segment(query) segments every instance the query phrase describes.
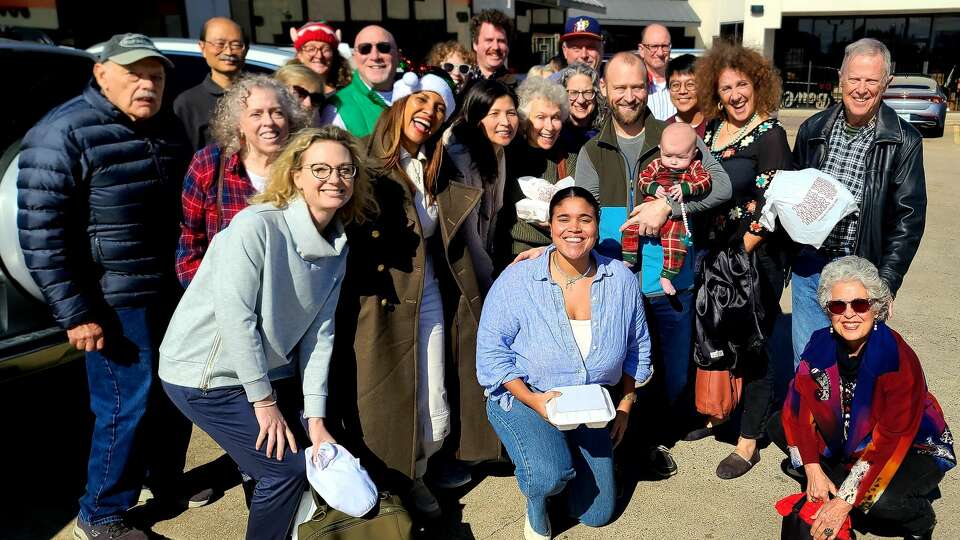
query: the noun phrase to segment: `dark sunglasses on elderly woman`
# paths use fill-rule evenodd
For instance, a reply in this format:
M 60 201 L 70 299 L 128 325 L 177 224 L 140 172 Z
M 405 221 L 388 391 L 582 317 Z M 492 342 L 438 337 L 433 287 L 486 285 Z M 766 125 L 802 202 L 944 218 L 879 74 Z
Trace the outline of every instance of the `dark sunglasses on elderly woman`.
M 873 299 L 859 298 L 850 301 L 834 300 L 827 302 L 826 307 L 833 315 L 841 315 L 845 313 L 848 305 L 852 308 L 855 313 L 861 314 L 867 312 L 875 301 Z
M 302 100 L 308 97 L 310 97 L 312 105 L 316 107 L 323 102 L 325 98 L 324 94 L 319 92 L 313 93 L 298 85 L 291 85 L 291 88 L 299 100 Z
M 380 54 L 389 54 L 392 52 L 393 48 L 392 44 L 388 42 L 377 42 L 376 44 L 366 43 L 361 43 L 356 46 L 357 51 L 362 55 L 367 55 L 371 53 L 374 46 Z
M 462 75 L 467 75 L 470 70 L 471 66 L 468 64 L 459 64 L 446 62 L 441 65 L 443 70 L 451 74 L 457 71 Z

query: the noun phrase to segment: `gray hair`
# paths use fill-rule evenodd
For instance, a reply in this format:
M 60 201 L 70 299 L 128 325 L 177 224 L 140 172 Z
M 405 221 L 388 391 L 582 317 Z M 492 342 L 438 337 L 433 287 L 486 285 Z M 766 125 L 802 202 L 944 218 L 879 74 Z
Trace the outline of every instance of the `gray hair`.
M 213 138 L 226 156 L 239 152 L 243 148 L 239 126 L 240 118 L 247 105 L 247 100 L 255 88 L 273 91 L 278 97 L 284 116 L 288 123 L 288 136 L 307 126 L 310 120 L 307 114 L 281 82 L 262 74 L 240 76 L 219 100 L 210 123 L 210 130 Z
M 849 60 L 856 56 L 882 56 L 884 67 L 884 78 L 890 75 L 892 70 L 892 64 L 890 51 L 882 42 L 873 38 L 863 38 L 848 45 L 845 49 L 844 56 L 840 70 L 841 77 L 845 73 Z
M 562 122 L 566 120 L 569 114 L 569 105 L 565 88 L 556 82 L 551 81 L 547 79 L 535 77 L 528 77 L 517 87 L 517 94 L 519 102 L 518 112 L 522 122 L 527 123 L 531 107 L 533 102 L 540 98 L 559 106 Z
M 607 102 L 600 89 L 600 77 L 597 71 L 588 65 L 579 62 L 572 64 L 560 71 L 560 83 L 566 91 L 566 83 L 573 77 L 577 75 L 584 75 L 591 79 L 591 84 L 595 94 L 595 103 L 594 116 L 592 127 L 599 129 L 609 110 Z
M 887 319 L 893 299 L 892 294 L 887 284 L 880 276 L 876 266 L 866 259 L 856 256 L 845 256 L 828 263 L 821 272 L 817 294 L 819 304 L 826 310 L 827 303 L 832 300 L 831 292 L 834 285 L 841 282 L 860 282 L 867 291 L 870 299 L 874 301 L 871 307 L 878 321 L 883 321 Z

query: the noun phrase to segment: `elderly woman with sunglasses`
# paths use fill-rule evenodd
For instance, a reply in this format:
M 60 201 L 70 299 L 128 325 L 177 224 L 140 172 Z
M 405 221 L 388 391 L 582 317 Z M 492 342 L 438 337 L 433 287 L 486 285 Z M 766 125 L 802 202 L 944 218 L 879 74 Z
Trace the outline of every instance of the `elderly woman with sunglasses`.
M 446 41 L 434 45 L 430 50 L 427 56 L 427 65 L 439 67 L 451 77 L 456 86 L 455 90 L 458 95 L 463 91 L 466 84 L 470 79 L 469 74 L 475 57 L 464 46 L 457 41 Z
M 781 414 L 773 416 L 767 427 L 771 439 L 789 456 L 792 466 L 806 475 L 806 493 L 809 500 L 824 503 L 811 528 L 814 540 L 832 540 L 849 514 L 856 527 L 887 528 L 886 534 L 930 539 L 937 520 L 929 499 L 946 472 L 956 464 L 951 435 L 938 402 L 928 390 L 920 360 L 901 335 L 886 325 L 894 298 L 872 262 L 854 255 L 837 259 L 823 268 L 817 296 L 832 324 L 814 333 L 804 351 Z
M 312 70 L 303 64 L 289 63 L 277 69 L 273 74 L 273 78 L 282 83 L 288 90 L 311 120 L 311 124 L 316 125 L 319 121 L 319 112 L 323 106 L 325 99 L 323 92 L 324 86 L 323 79 Z
M 245 75 L 235 82 L 219 101 L 211 123 L 211 131 L 215 142 L 203 148 L 194 155 L 183 182 L 181 231 L 176 256 L 176 272 L 183 286 L 189 285 L 215 235 L 229 225 L 234 216 L 248 205 L 248 200 L 265 188 L 272 164 L 280 152 L 289 135 L 308 125 L 308 116 L 281 83 L 264 75 Z

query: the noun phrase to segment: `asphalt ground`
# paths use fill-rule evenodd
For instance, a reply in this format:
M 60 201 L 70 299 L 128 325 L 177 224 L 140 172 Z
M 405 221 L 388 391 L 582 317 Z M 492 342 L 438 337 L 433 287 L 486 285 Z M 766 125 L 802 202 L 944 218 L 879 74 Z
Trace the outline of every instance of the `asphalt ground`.
M 85 375 L 81 361 L 0 385 L 0 405 L 3 435 L 0 450 L 4 488 L 0 490 L 0 539 L 70 538 L 78 497 L 82 494 L 92 421 L 87 404 Z M 779 539 L 779 518 L 772 506 L 777 499 L 799 490 L 797 484 L 780 472 L 781 453 L 773 446 L 761 450 L 762 461 L 744 477 L 723 482 L 713 474 L 717 463 L 733 450 L 730 443 L 710 438 L 691 443 L 680 443 L 672 449 L 680 472 L 669 480 L 631 482 L 625 485 L 625 495 L 614 523 L 596 530 L 555 519 L 554 534 L 561 539 L 685 538 L 715 540 L 742 538 Z M 960 427 L 960 366 L 956 360 L 960 337 L 957 305 L 960 300 L 960 253 L 954 236 L 960 214 L 960 192 L 957 188 L 957 164 L 960 159 L 960 115 L 950 114 L 945 137 L 923 141 L 929 205 L 925 237 L 897 300 L 892 324 L 921 357 L 929 386 L 942 405 L 949 425 Z M 233 464 L 208 436 L 195 429 L 187 460 L 190 477 L 221 487 L 224 494 L 209 506 L 185 511 L 151 503 L 136 509 L 131 518 L 150 529 L 157 538 L 212 540 L 244 538 L 246 511 Z M 521 539 L 525 504 L 508 466 L 481 467 L 470 486 L 439 494 L 445 517 L 420 531 L 420 538 L 455 539 Z M 960 538 L 960 480 L 956 471 L 950 471 L 940 486 L 943 496 L 935 505 L 939 521 L 935 538 Z M 789 290 L 782 300 L 785 312 L 776 337 L 778 379 L 781 385 L 789 376 L 791 361 L 789 345 Z M 784 111 L 780 114 L 792 142 L 798 126 L 811 111 Z

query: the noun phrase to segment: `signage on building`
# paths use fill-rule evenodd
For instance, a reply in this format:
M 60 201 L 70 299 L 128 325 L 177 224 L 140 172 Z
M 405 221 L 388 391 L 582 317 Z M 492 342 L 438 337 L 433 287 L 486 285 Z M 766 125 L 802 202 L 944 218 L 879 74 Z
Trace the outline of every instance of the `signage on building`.
M 59 29 L 59 24 L 56 5 L 56 0 L 0 0 L 0 25 L 8 26 L 47 29 Z

